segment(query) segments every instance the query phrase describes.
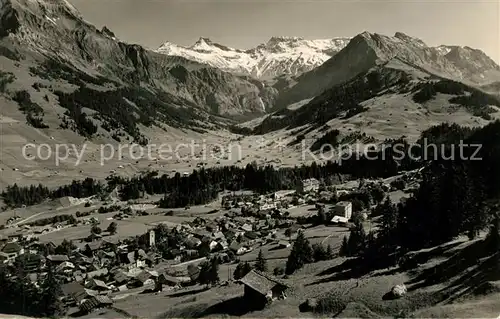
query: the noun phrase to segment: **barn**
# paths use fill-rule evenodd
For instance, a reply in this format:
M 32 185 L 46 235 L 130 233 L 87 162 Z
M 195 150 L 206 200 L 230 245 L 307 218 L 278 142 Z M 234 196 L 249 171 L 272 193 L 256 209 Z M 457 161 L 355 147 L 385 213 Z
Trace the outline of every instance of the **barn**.
M 260 306 L 264 306 L 274 300 L 286 298 L 286 291 L 289 287 L 278 279 L 254 270 L 252 270 L 239 281 L 240 283 L 244 285 L 244 299 L 252 305 Z

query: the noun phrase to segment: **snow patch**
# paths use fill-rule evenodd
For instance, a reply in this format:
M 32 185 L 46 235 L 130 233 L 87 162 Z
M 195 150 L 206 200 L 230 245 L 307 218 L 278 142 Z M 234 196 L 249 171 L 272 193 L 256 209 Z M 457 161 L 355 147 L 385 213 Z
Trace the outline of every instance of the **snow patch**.
M 207 38 L 200 38 L 194 45 L 187 47 L 180 46 L 167 41 L 159 47 L 156 52 L 172 56 L 179 56 L 231 72 L 252 75 L 258 77 L 273 77 L 277 75 L 288 74 L 296 75 L 310 70 L 322 64 L 346 46 L 351 38 L 343 38 L 308 40 L 297 37 L 273 37 L 266 43 L 246 51 L 239 50 L 215 43 Z

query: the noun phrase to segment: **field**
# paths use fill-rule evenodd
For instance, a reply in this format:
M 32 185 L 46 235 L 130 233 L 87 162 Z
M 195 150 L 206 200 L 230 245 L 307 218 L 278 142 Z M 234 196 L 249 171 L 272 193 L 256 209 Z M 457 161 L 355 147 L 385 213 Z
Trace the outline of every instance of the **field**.
M 132 317 L 149 318 L 196 317 L 277 317 L 284 318 L 295 317 L 324 316 L 379 318 L 411 315 L 429 317 L 441 317 L 458 316 L 463 313 L 471 317 L 477 306 L 480 316 L 494 318 L 498 314 L 500 290 L 481 297 L 469 289 L 475 285 L 486 281 L 493 284 L 500 279 L 498 272 L 493 272 L 491 266 L 499 260 L 489 259 L 476 262 L 466 256 L 477 249 L 481 244 L 485 234 L 481 233 L 481 238 L 473 241 L 463 238 L 441 246 L 417 252 L 419 263 L 410 269 L 391 268 L 374 270 L 366 273 L 356 272 L 356 260 L 342 257 L 306 265 L 285 280 L 290 286 L 286 299 L 277 301 L 263 309 L 251 309 L 242 301 L 243 287 L 232 279 L 237 263 L 221 264 L 219 268 L 219 277 L 222 284 L 209 288 L 198 285 L 156 293 L 148 292 L 149 286 L 111 294 L 114 301 L 113 308 L 99 311 L 83 318 L 127 318 Z M 142 234 L 161 222 L 170 227 L 190 221 L 197 217 L 212 219 L 222 216 L 225 212 L 221 207 L 220 199 L 208 205 L 191 207 L 187 209 L 161 209 L 152 204 L 159 198 L 154 196 L 134 204 L 114 202 L 118 204 L 146 211 L 147 215 L 137 215 L 124 220 L 112 219 L 117 212 L 97 213 L 77 219 L 96 217 L 99 221 L 99 225 L 103 230 L 114 220 L 118 226 L 118 234 L 109 237 L 119 239 Z M 62 214 L 73 214 L 97 209 L 105 203 L 97 202 L 86 208 L 83 203 L 59 200 L 27 208 L 6 212 L 6 216 L 18 215 L 24 218 L 17 221 L 19 225 Z M 339 251 L 342 240 L 349 232 L 346 227 L 303 225 L 304 234 L 311 244 L 330 245 L 335 253 Z M 271 274 L 276 267 L 284 268 L 292 247 L 280 248 L 274 243 L 254 246 L 252 251 L 237 257 L 241 261 L 255 262 L 260 250 L 266 258 L 268 270 Z M 38 236 L 40 241 L 58 244 L 65 239 L 74 240 L 77 246 L 83 246 L 78 241 L 90 234 L 90 225 L 79 224 L 75 227 L 63 227 Z M 328 309 L 321 313 L 304 312 L 302 305 L 309 298 L 328 301 Z M 405 283 L 409 292 L 404 298 L 392 300 L 384 298 L 393 286 Z M 316 213 L 313 205 L 304 205 L 289 209 L 291 217 L 309 216 Z M 276 240 L 294 241 L 296 232 L 290 238 L 285 235 L 285 229 L 279 229 L 275 236 Z M 408 195 L 398 191 L 388 194 L 396 201 Z M 376 221 L 368 221 L 364 224 L 366 231 L 376 228 Z M 13 227 L 2 230 L 0 234 L 6 234 L 20 228 Z M 170 263 L 157 264 L 156 269 L 160 270 Z M 441 279 L 436 283 L 432 278 L 437 276 Z M 182 270 L 186 264 L 175 267 Z
M 457 304 L 446 300 L 440 303 L 443 293 L 449 289 L 448 282 L 436 285 L 424 285 L 416 279 L 426 269 L 434 267 L 439 271 L 442 259 L 433 256 L 428 262 L 409 272 L 400 271 L 396 268 L 383 269 L 358 277 L 351 275 L 345 266 L 350 260 L 342 258 L 307 265 L 285 281 L 293 288 L 287 293 L 287 299 L 278 301 L 262 310 L 248 310 L 248 305 L 244 305 L 239 297 L 243 295 L 243 287 L 229 279 L 227 286 L 218 286 L 207 289 L 203 286 L 197 286 L 153 294 L 136 292 L 116 299 L 115 307 L 132 316 L 155 318 L 188 317 L 194 318 L 201 317 L 277 317 L 281 318 L 298 317 L 310 317 L 312 313 L 302 313 L 300 305 L 309 298 L 320 298 L 324 296 L 332 296 L 336 302 L 330 314 L 342 317 L 359 317 L 363 318 L 384 317 L 393 317 L 399 314 L 409 315 L 414 312 L 417 317 L 462 317 L 461 312 L 469 317 L 474 317 L 478 314 L 485 318 L 495 318 L 500 312 L 500 305 L 497 301 L 500 293 L 494 294 L 482 299 L 472 296 Z M 403 299 L 388 300 L 384 297 L 393 286 L 404 282 L 410 291 Z M 477 242 L 469 242 L 463 239 L 441 248 L 451 255 L 460 254 L 462 250 Z M 287 255 L 272 253 L 263 247 L 270 269 L 279 265 L 283 266 L 286 260 L 279 257 Z M 235 265 L 221 265 L 218 273 L 222 282 L 228 280 Z M 113 311 L 105 311 L 98 315 L 109 319 L 117 314 Z M 243 260 L 254 260 L 255 254 L 244 255 Z

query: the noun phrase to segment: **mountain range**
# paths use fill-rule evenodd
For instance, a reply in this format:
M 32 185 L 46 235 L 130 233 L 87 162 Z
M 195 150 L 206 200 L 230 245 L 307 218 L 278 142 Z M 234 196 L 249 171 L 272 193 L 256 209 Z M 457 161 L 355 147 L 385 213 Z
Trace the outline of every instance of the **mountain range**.
M 200 38 L 193 46 L 185 47 L 168 42 L 161 45 L 155 52 L 173 56 L 179 56 L 215 67 L 231 73 L 247 75 L 262 79 L 270 79 L 284 75 L 290 75 L 295 76 L 311 70 L 321 65 L 345 47 L 351 39 L 347 38 L 341 38 L 310 40 L 298 37 L 285 37 L 273 37 L 267 42 L 245 51 L 228 47 L 214 42 L 207 38 Z
M 417 68 L 436 75 L 461 81 L 473 85 L 479 85 L 492 82 L 500 77 L 500 67 L 482 51 L 460 46 L 449 46 L 429 47 L 422 40 L 408 36 L 397 31 L 394 36 L 388 36 L 367 32 L 363 32 L 352 39 L 347 46 L 336 55 L 317 68 L 298 77 L 297 82 L 280 95 L 276 103 L 275 108 L 282 108 L 290 104 L 316 96 L 331 87 L 349 80 L 373 67 L 394 59 L 399 59 L 412 68 Z
M 2 0 L 0 7 L 0 59 L 3 69 L 0 75 L 0 98 L 7 105 L 17 104 L 18 108 L 4 108 L 10 117 L 20 120 L 25 119 L 27 126 L 40 130 L 55 129 L 70 130 L 87 138 L 129 139 L 147 144 L 146 126 L 218 130 L 234 126 L 235 122 L 266 115 L 254 133 L 263 133 L 292 126 L 324 124 L 346 112 L 362 117 L 367 101 L 396 94 L 410 98 L 422 90 L 429 90 L 438 95 L 444 91 L 440 85 L 436 88 L 434 83 L 450 80 L 460 83 L 460 88 L 452 91 L 456 98 L 446 106 L 471 108 L 464 94 L 474 94 L 490 104 L 493 98 L 482 90 L 495 94 L 500 77 L 500 67 L 482 51 L 468 47 L 452 46 L 429 47 L 422 41 L 399 32 L 392 36 L 364 32 L 351 38 L 308 40 L 297 37 L 273 37 L 267 42 L 247 50 L 238 50 L 201 38 L 192 46 L 184 47 L 167 42 L 154 51 L 120 41 L 108 27 L 99 29 L 87 22 L 75 8 L 65 0 Z M 474 110 L 472 115 L 484 119 L 487 112 Z

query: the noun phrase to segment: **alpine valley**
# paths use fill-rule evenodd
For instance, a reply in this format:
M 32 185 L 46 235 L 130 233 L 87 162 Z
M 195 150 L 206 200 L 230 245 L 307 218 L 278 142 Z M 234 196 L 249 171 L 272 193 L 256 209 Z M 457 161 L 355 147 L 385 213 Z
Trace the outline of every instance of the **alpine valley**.
M 0 318 L 11 318 L 328 318 L 497 318 L 500 309 L 500 66 L 478 48 L 444 44 L 435 47 L 399 31 L 389 35 L 366 32 L 340 37 L 340 30 L 331 30 L 331 38 L 321 39 L 266 35 L 256 47 L 237 49 L 203 37 L 189 46 L 166 42 L 152 49 L 120 40 L 117 27 L 94 26 L 67 0 L 0 0 Z M 112 11 L 122 23 L 141 23 L 134 10 L 151 5 L 179 15 L 178 20 L 160 20 L 192 28 L 201 26 L 182 6 L 203 10 L 215 5 L 213 1 L 134 1 L 133 22 Z M 281 1 L 279 15 L 287 17 L 295 1 Z M 93 10 L 105 7 L 115 0 L 90 1 Z M 246 1 L 245 5 L 268 8 L 269 1 Z M 307 30 L 310 15 L 299 21 L 287 21 Z M 308 1 L 307 6 L 320 2 L 336 8 L 338 1 Z M 403 19 L 397 22 L 381 20 L 383 24 L 405 27 Z M 372 10 L 369 21 L 376 21 L 379 10 Z M 268 27 L 256 18 L 255 25 L 267 31 Z M 275 23 L 270 9 L 265 16 Z
M 153 51 L 121 41 L 106 27 L 99 29 L 87 22 L 73 6 L 64 0 L 2 0 L 0 14 L 1 91 L 3 134 L 3 154 L 1 165 L 10 172 L 16 166 L 36 166 L 25 170 L 25 174 L 39 178 L 47 175 L 37 161 L 29 164 L 12 153 L 22 141 L 30 141 L 95 143 L 128 141 L 145 145 L 153 140 L 198 134 L 233 139 L 235 133 L 248 135 L 267 134 L 273 140 L 277 135 L 295 140 L 297 133 L 311 144 L 332 126 L 347 135 L 354 133 L 367 134 L 377 140 L 404 135 L 414 137 L 430 126 L 446 121 L 466 125 L 483 125 L 496 117 L 499 104 L 497 96 L 500 67 L 481 51 L 467 47 L 451 46 L 428 47 L 423 41 L 398 32 L 393 37 L 365 32 L 350 38 L 308 40 L 297 37 L 272 37 L 267 42 L 246 50 L 234 49 L 202 37 L 190 47 L 184 47 L 168 42 Z

